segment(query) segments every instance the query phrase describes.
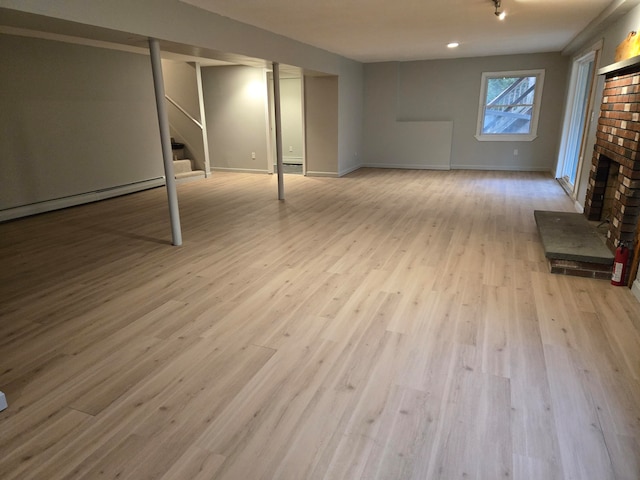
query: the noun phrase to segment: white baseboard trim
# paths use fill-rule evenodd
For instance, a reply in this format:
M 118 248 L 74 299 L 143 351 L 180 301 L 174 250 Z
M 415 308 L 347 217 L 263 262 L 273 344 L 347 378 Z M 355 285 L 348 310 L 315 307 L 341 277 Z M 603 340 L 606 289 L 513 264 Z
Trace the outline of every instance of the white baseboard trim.
M 157 178 L 97 191 L 84 193 L 70 196 L 7 209 L 0 211 L 0 222 L 60 209 L 80 205 L 140 191 L 165 185 L 165 177 L 159 177 Z
M 527 172 L 542 172 L 549 173 L 552 171 L 547 167 L 537 167 L 515 166 L 500 166 L 458 165 L 451 165 L 451 170 L 471 170 L 504 171 Z
M 363 167 L 363 165 L 359 164 L 358 165 L 352 166 L 338 172 L 338 176 L 341 177 L 353 172 Z
M 1 411 L 7 408 L 8 406 L 5 395 L 4 394 L 1 390 L 0 392 L 0 411 Z
M 371 163 L 367 163 L 362 165 L 359 167 L 370 168 L 397 169 L 425 170 L 450 170 L 450 166 L 436 165 L 412 164 L 385 164 Z
M 211 171 L 224 171 L 228 172 L 247 173 L 254 173 L 267 174 L 269 173 L 267 169 L 250 169 L 240 168 L 218 167 L 211 167 Z
M 631 291 L 632 293 L 638 301 L 639 303 L 640 301 L 640 278 L 637 278 L 632 285 Z
M 575 201 L 574 204 L 574 208 L 576 209 L 577 213 L 584 213 L 584 206 L 577 201 Z
M 325 177 L 338 178 L 340 175 L 336 173 L 331 172 L 311 171 L 307 170 L 306 175 L 306 176 L 311 177 Z

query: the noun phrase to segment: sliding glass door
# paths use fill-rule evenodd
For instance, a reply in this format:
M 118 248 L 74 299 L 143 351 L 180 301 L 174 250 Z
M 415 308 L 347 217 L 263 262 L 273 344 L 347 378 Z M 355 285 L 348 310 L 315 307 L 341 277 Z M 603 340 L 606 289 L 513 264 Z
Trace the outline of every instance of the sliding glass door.
M 565 125 L 565 132 L 559 166 L 559 176 L 571 191 L 575 190 L 577 172 L 584 158 L 585 138 L 588 131 L 589 121 L 590 99 L 593 85 L 596 51 L 592 52 L 574 61 L 571 82 L 570 96 L 568 106 L 568 125 Z

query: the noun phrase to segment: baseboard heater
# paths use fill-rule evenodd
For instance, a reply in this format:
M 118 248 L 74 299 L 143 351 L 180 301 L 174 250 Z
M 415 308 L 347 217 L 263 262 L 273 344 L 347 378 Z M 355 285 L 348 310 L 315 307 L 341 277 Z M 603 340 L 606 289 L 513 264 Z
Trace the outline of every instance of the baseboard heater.
M 303 159 L 302 157 L 284 156 L 283 157 L 283 164 L 296 165 L 302 165 L 303 163 Z
M 0 210 L 0 222 L 51 211 L 93 202 L 140 191 L 165 185 L 165 177 L 159 177 L 142 181 L 75 195 L 44 201 L 3 210 Z

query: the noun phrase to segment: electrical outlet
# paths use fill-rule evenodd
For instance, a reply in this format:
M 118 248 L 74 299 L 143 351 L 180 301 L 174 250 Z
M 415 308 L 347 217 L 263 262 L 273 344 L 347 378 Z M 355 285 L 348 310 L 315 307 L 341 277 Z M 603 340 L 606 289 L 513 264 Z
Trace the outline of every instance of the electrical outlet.
M 514 153 L 513 151 L 514 156 L 518 156 L 519 152 L 518 153 L 518 149 L 514 149 Z
M 289 152 L 293 152 L 293 146 L 289 146 Z
M 251 153 L 251 158 L 254 159 L 256 159 L 256 153 L 254 152 Z

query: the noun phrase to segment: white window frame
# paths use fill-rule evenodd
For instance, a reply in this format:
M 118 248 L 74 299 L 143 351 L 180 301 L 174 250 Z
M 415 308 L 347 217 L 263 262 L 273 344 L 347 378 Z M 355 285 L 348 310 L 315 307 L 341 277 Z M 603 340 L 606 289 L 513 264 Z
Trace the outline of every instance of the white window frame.
M 477 122 L 477 128 L 475 138 L 479 141 L 533 141 L 537 136 L 538 123 L 544 82 L 545 69 L 537 69 L 535 70 L 505 71 L 501 72 L 482 72 L 482 79 Z M 529 134 L 490 134 L 482 133 L 485 114 L 488 79 L 508 77 L 531 77 L 536 76 L 536 84 L 534 94 L 534 107 L 531 119 L 531 128 Z

